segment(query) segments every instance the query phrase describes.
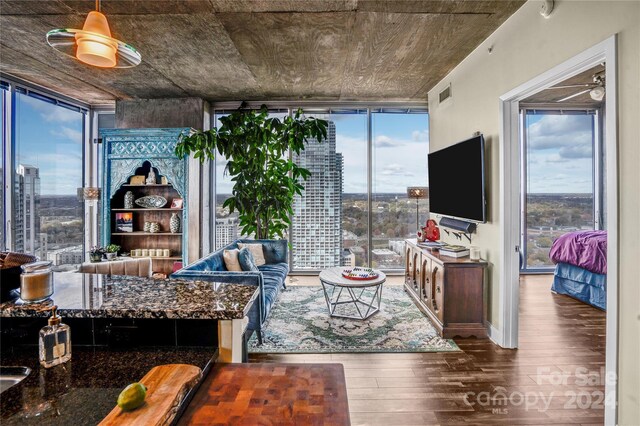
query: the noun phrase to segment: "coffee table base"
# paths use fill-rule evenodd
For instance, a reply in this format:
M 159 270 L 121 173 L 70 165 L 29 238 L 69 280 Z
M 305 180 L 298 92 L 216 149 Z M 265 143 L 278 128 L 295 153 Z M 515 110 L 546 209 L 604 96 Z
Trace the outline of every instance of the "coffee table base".
M 324 294 L 328 309 L 331 317 L 365 320 L 369 318 L 380 310 L 382 289 L 382 284 L 372 284 L 371 286 L 353 287 L 346 287 L 327 282 L 321 280 Z M 359 315 L 350 315 L 336 314 L 335 310 L 338 305 L 350 305 L 354 306 Z M 344 290 L 346 292 L 344 300 L 340 300 Z

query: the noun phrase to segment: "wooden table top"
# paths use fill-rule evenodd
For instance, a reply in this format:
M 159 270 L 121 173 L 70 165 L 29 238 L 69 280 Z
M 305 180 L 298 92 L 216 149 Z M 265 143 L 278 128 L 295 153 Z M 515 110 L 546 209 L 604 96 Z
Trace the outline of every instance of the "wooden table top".
M 288 364 L 254 363 L 252 364 L 216 364 L 209 373 L 179 421 L 178 425 L 314 425 L 349 426 L 350 420 L 343 364 Z

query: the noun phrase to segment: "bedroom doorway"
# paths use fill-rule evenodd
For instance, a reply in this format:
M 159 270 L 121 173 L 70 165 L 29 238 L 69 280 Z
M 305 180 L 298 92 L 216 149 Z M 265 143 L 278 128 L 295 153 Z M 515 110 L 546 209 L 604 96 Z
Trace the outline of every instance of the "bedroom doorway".
M 606 216 L 604 206 L 604 156 L 602 126 L 601 122 L 606 100 L 596 88 L 604 87 L 605 65 L 600 64 L 532 95 L 520 102 L 521 185 L 520 194 L 520 274 L 543 273 L 553 273 L 555 265 L 549 254 L 553 242 L 559 237 L 570 232 L 589 231 L 604 229 Z
M 525 250 L 522 238 L 522 207 L 521 196 L 524 183 L 521 173 L 523 154 L 520 127 L 526 113 L 526 104 L 525 100 L 582 73 L 591 73 L 599 65 L 604 66 L 602 87 L 595 90 L 594 96 L 598 98 L 602 94 L 606 99 L 595 124 L 602 129 L 600 144 L 601 153 L 594 151 L 594 158 L 602 154 L 602 162 L 594 161 L 593 181 L 594 207 L 594 228 L 604 227 L 608 230 L 606 256 L 609 261 L 604 275 L 606 294 L 606 311 L 602 311 L 568 297 L 562 296 L 571 305 L 570 309 L 589 309 L 590 313 L 599 314 L 605 350 L 600 345 L 600 359 L 604 350 L 604 373 L 608 379 L 617 377 L 617 365 L 618 235 L 617 130 L 616 35 L 607 39 L 514 89 L 500 97 L 502 120 L 501 138 L 503 142 L 500 169 L 501 181 L 501 216 L 504 220 L 501 230 L 502 249 L 504 262 L 500 268 L 500 281 L 503 287 L 501 292 L 500 309 L 503 328 L 499 336 L 499 344 L 506 348 L 516 348 L 522 345 L 532 345 L 548 352 L 547 356 L 558 357 L 566 351 L 553 345 L 554 340 L 543 335 L 555 333 L 570 340 L 575 338 L 572 328 L 582 316 L 574 310 L 569 316 L 563 303 L 553 303 L 546 308 L 558 318 L 565 316 L 566 327 L 545 323 L 544 309 L 539 312 L 541 337 L 523 335 L 519 343 L 519 311 L 531 312 L 536 306 L 520 306 L 521 252 Z M 604 388 L 604 424 L 616 424 L 617 384 L 615 380 L 605 380 Z M 551 296 L 551 289 L 544 289 L 545 283 L 535 286 L 522 286 L 522 292 L 530 289 L 543 290 L 542 296 L 547 302 Z M 589 340 L 585 335 L 578 339 L 577 347 L 588 351 Z M 522 275 L 527 280 L 549 280 L 548 275 Z M 591 90 L 600 85 L 598 80 L 595 85 L 590 84 L 578 92 L 591 96 Z M 566 94 L 565 99 L 572 100 L 571 94 Z M 596 213 L 598 205 L 604 207 Z

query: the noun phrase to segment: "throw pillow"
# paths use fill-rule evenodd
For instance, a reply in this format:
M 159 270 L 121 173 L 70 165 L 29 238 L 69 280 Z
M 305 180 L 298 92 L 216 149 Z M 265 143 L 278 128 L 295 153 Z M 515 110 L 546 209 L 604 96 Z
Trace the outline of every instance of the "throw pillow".
M 223 257 L 226 268 L 228 271 L 232 271 L 241 272 L 242 269 L 238 260 L 239 249 L 234 249 L 230 250 L 223 250 Z
M 243 271 L 254 271 L 258 272 L 259 270 L 255 264 L 255 261 L 251 252 L 248 248 L 245 247 L 240 250 L 238 254 L 238 259 L 241 267 Z
M 246 247 L 250 251 L 253 256 L 256 267 L 257 266 L 265 265 L 266 263 L 263 251 L 263 246 L 259 243 L 256 244 L 238 243 L 238 249 L 242 249 Z

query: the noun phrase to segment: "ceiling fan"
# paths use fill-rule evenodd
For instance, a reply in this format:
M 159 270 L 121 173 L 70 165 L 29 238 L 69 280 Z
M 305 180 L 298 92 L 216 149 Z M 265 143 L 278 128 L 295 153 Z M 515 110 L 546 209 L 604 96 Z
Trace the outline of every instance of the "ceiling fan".
M 577 84 L 570 85 L 549 87 L 548 89 L 557 89 L 580 88 L 584 89 L 556 101 L 554 102 L 563 102 L 571 99 L 588 92 L 591 98 L 596 101 L 600 101 L 604 98 L 605 92 L 605 82 L 604 71 L 592 75 L 593 83 Z

